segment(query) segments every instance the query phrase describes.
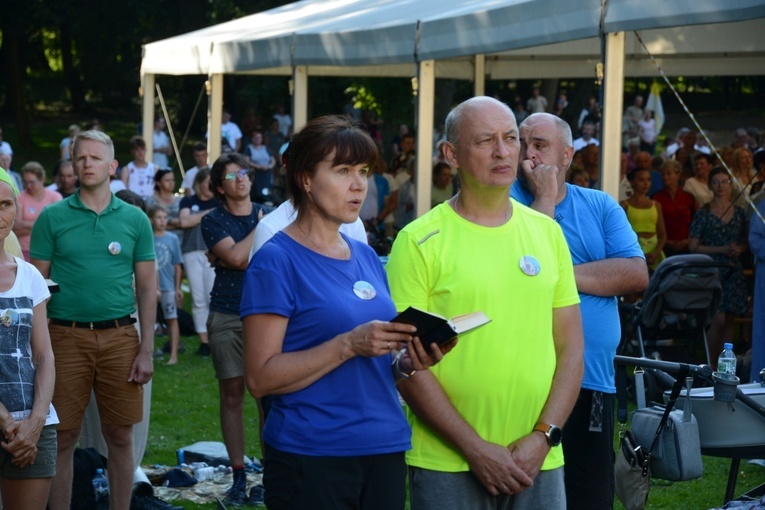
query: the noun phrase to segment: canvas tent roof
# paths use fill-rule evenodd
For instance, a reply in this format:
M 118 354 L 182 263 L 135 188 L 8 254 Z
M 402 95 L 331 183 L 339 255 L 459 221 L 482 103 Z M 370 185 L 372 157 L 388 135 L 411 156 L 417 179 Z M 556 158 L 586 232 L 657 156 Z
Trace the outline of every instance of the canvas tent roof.
M 765 52 L 765 38 L 760 37 L 765 26 L 765 0 L 632 1 L 618 0 L 601 1 L 594 0 L 442 0 L 438 2 L 415 0 L 305 0 L 285 6 L 145 45 L 142 73 L 182 75 L 186 74 L 249 73 L 290 74 L 293 66 L 309 65 L 309 74 L 411 76 L 414 64 L 423 60 L 447 61 L 436 70 L 438 76 L 464 77 L 472 74 L 472 63 L 464 57 L 476 54 L 494 55 L 487 63 L 487 72 L 492 75 L 492 63 L 538 56 L 553 70 L 559 62 L 583 62 L 600 57 L 599 35 L 602 17 L 605 32 L 642 30 L 645 39 L 652 41 L 652 51 L 658 54 L 696 56 L 692 65 L 685 64 L 683 74 L 703 74 L 711 72 L 702 58 L 732 59 L 742 55 L 748 73 L 765 71 L 765 66 L 752 67 L 752 57 L 761 63 Z M 645 59 L 642 48 L 632 42 L 628 47 L 628 57 Z M 740 74 L 741 68 L 728 65 L 723 71 Z

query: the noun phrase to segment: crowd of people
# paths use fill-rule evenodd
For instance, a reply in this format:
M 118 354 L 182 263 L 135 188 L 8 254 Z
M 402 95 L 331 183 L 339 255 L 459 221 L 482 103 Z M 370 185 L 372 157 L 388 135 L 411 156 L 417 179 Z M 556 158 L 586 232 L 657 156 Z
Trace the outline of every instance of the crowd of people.
M 737 128 L 728 145 L 718 147 L 717 153 L 713 154 L 704 135 L 689 128 L 681 128 L 674 138 L 667 138 L 663 152 L 658 149 L 658 137 L 652 110 L 643 108 L 643 98 L 638 94 L 623 115 L 623 139 L 619 200 L 634 231 L 651 271 L 668 256 L 689 253 L 709 254 L 716 261 L 730 264 L 732 268 L 724 274 L 722 304 L 707 333 L 707 343 L 711 356 L 721 351 L 723 343 L 735 340 L 734 324 L 737 317 L 757 316 L 757 306 L 763 306 L 754 299 L 754 285 L 745 283 L 744 270 L 757 264 L 756 248 L 748 248 L 747 237 L 750 229 L 756 229 L 761 222 L 754 212 L 765 200 L 765 142 L 756 129 Z M 567 174 L 567 182 L 584 187 L 597 187 L 601 172 L 598 163 L 598 140 L 599 118 L 582 118 L 580 137 L 572 142 L 575 152 Z M 757 336 L 753 333 L 735 341 L 741 348 L 748 368 L 751 351 L 749 347 Z M 750 372 L 744 378 L 756 377 L 756 359 Z M 754 330 L 759 327 L 755 319 Z
M 734 267 L 723 281 L 723 300 L 707 334 L 711 353 L 733 338 L 733 318 L 749 311 L 743 268 L 754 254 L 755 278 L 752 376 L 765 366 L 762 221 L 746 213 L 745 193 L 764 214 L 765 151 L 750 131 L 736 132 L 725 171 L 692 130 L 685 129 L 658 155 L 656 126 L 638 95 L 625 113 L 620 201 L 598 190 L 600 112 L 595 98 L 572 120 L 565 91 L 550 105 L 536 87 L 527 103 L 476 96 L 456 106 L 446 118 L 443 138 L 434 146 L 431 211 L 416 218 L 416 136 L 401 124 L 386 162 L 379 133 L 345 115 L 318 116 L 293 134 L 290 117 L 280 108 L 264 131 L 252 112 L 238 125 L 223 112 L 222 155 L 210 165 L 204 140 L 192 146 L 195 163 L 177 189 L 163 118 L 156 121 L 151 162 L 141 136 L 128 141 L 132 159 L 119 170 L 112 140 L 102 131 L 69 129 L 51 187 L 44 187 L 46 172 L 38 162 L 26 162 L 18 175 L 0 170 L 0 285 L 2 354 L 22 353 L 25 357 L 1 356 L 0 372 L 20 383 L 0 393 L 0 425 L 3 436 L 0 487 L 5 508 L 69 508 L 73 451 L 85 432 L 100 436 L 109 462 L 111 508 L 128 510 L 146 440 L 157 318 L 168 332 L 168 365 L 179 363 L 183 277 L 188 281 L 193 327 L 200 340 L 199 355 L 210 355 L 218 386 L 221 431 L 234 476 L 224 502 L 236 506 L 263 502 L 270 508 L 405 508 L 408 481 L 412 509 L 477 508 L 613 508 L 614 356 L 621 337 L 618 299 L 645 289 L 650 273 L 667 255 L 703 252 Z M 482 310 L 492 321 L 450 343 L 423 345 L 415 327 L 393 320 L 410 306 L 448 317 Z M 247 487 L 244 462 L 246 435 L 243 412 L 248 390 L 258 404 L 264 473 L 263 486 Z M 10 169 L 12 150 L 0 144 L 0 166 Z M 56 281 L 61 290 L 50 294 L 43 277 Z M 147 494 L 153 508 L 175 508 Z M 86 410 L 93 394 L 97 423 Z

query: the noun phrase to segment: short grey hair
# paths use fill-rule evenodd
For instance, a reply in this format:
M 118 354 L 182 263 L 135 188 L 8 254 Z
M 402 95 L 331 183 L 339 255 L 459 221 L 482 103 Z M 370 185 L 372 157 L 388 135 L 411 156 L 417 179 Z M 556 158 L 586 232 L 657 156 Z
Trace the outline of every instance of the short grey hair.
M 534 113 L 528 116 L 521 124 L 519 128 L 524 126 L 528 121 L 532 121 L 536 118 L 542 117 L 552 121 L 558 132 L 561 141 L 565 147 L 573 147 L 573 135 L 569 124 L 558 116 L 552 114 L 539 112 L 541 113 Z
M 552 115 L 553 121 L 559 133 L 561 140 L 566 147 L 573 147 L 573 137 L 571 129 L 569 124 L 558 116 Z
M 106 146 L 109 152 L 109 159 L 114 160 L 114 145 L 112 140 L 105 132 L 98 130 L 89 130 L 79 133 L 75 138 L 73 144 L 73 154 L 76 149 L 78 143 L 82 140 L 92 140 L 101 143 Z

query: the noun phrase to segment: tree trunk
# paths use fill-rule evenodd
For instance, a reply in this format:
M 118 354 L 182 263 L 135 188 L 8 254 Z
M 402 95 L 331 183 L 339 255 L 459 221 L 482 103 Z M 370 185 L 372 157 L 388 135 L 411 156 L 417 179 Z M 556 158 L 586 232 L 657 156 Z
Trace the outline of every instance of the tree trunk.
M 24 45 L 21 34 L 3 31 L 3 50 L 5 57 L 5 69 L 3 73 L 6 82 L 7 92 L 6 98 L 8 110 L 15 121 L 19 143 L 25 147 L 33 147 L 34 143 L 32 139 L 29 124 L 29 116 L 26 106 L 26 98 L 24 93 L 25 79 L 25 67 L 22 63 L 21 52 Z
M 60 25 L 60 42 L 61 48 L 63 69 L 66 85 L 70 94 L 71 105 L 74 112 L 81 112 L 85 102 L 85 98 L 84 89 L 77 70 L 74 65 L 72 53 L 72 39 L 67 22 Z

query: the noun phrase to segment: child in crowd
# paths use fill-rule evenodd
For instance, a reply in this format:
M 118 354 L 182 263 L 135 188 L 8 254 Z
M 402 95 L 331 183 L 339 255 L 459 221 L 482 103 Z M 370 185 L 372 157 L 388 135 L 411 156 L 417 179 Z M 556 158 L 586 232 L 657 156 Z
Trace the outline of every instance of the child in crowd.
M 121 179 L 127 189 L 136 193 L 142 197 L 152 196 L 154 192 L 154 177 L 156 170 L 154 163 L 146 161 L 146 144 L 142 137 L 138 136 L 133 136 L 130 140 L 130 152 L 134 159 L 123 168 L 121 174 Z
M 164 206 L 158 204 L 150 207 L 147 212 L 154 232 L 154 241 L 159 277 L 160 301 L 162 313 L 167 327 L 170 344 L 170 357 L 167 364 L 172 365 L 177 364 L 178 360 L 179 340 L 179 327 L 177 317 L 177 308 L 176 303 L 183 299 L 181 287 L 182 268 L 181 270 L 182 257 L 178 237 L 167 233 L 168 212 Z

